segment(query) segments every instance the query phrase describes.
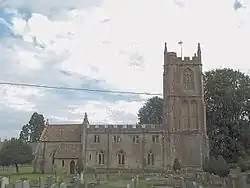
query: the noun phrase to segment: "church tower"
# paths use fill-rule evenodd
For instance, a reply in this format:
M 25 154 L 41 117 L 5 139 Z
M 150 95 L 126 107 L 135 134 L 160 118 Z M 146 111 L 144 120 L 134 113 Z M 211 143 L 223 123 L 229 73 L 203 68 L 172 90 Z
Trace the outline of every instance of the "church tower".
M 201 49 L 200 44 L 198 44 L 197 51 L 192 58 L 186 57 L 178 57 L 175 52 L 168 52 L 166 44 L 165 43 L 164 58 L 163 90 L 164 96 L 164 123 L 166 134 L 166 145 L 167 165 L 172 165 L 175 158 L 176 158 L 180 161 L 182 166 L 191 167 L 201 167 L 203 162 L 204 157 L 208 155 L 208 147 L 206 129 L 206 122 L 205 109 L 203 85 L 202 60 L 201 55 Z

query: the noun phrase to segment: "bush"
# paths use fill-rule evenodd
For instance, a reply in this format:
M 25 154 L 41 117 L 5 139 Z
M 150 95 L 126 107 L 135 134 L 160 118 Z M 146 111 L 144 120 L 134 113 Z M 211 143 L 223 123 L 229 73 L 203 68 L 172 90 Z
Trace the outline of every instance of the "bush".
M 216 172 L 217 166 L 216 162 L 217 162 L 215 157 L 211 157 L 208 163 L 208 167 L 207 172 L 211 174 L 215 174 Z
M 220 155 L 217 159 L 214 157 L 209 158 L 211 159 L 206 159 L 204 162 L 203 169 L 204 171 L 209 173 L 212 174 L 219 175 L 221 177 L 225 177 L 230 173 L 230 169 L 228 164 L 226 163 L 225 159 L 221 156 Z
M 248 170 L 248 166 L 242 157 L 240 157 L 238 161 L 238 165 L 240 168 L 242 173 L 243 172 L 244 172 Z
M 229 168 L 232 169 L 234 169 L 238 167 L 238 164 L 236 163 L 231 163 L 230 165 L 229 163 Z
M 216 171 L 216 173 L 215 174 L 219 175 L 221 177 L 227 177 L 230 172 L 230 170 L 229 166 L 225 160 L 222 156 L 218 156 L 220 157 L 217 159 L 217 166 L 218 164 Z
M 205 172 L 209 172 L 209 159 L 207 156 L 205 159 L 202 167 Z
M 175 172 L 181 170 L 181 166 L 178 159 L 176 158 L 174 161 L 173 165 L 173 169 Z

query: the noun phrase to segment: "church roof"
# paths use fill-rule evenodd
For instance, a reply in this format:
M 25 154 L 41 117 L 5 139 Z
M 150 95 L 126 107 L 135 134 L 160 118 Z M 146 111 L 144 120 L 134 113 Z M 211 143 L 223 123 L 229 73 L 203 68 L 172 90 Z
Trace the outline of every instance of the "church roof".
M 53 125 L 49 125 L 45 127 L 42 134 L 40 139 L 41 141 L 52 142 L 80 142 L 81 140 L 80 135 L 81 131 L 80 130 L 80 125 L 82 124 L 62 124 L 58 125 L 54 124 Z
M 60 159 L 74 159 L 79 158 L 80 155 L 81 157 L 81 144 L 79 143 L 60 143 L 60 144 L 55 153 L 55 158 Z

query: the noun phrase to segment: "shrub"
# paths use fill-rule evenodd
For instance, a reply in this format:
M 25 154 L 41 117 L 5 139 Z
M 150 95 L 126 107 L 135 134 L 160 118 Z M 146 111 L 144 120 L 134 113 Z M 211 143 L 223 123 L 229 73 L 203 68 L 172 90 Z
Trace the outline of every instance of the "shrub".
M 218 164 L 215 174 L 220 176 L 221 177 L 227 177 L 230 172 L 230 170 L 229 166 L 225 160 L 222 156 L 219 156 L 218 160 L 217 158 L 217 166 Z
M 205 159 L 202 167 L 205 172 L 209 172 L 209 159 L 207 156 Z
M 238 164 L 236 163 L 232 163 L 230 164 L 229 165 L 230 169 L 234 169 L 238 167 Z
M 215 174 L 217 169 L 217 163 L 215 162 L 217 162 L 215 157 L 211 157 L 208 163 L 208 171 L 207 172 L 211 174 Z
M 175 172 L 181 170 L 181 166 L 178 159 L 176 158 L 174 161 L 173 165 L 173 169 Z
M 237 163 L 238 163 L 239 168 L 240 166 L 241 172 L 244 172 L 248 170 L 248 166 L 242 157 L 240 157 Z

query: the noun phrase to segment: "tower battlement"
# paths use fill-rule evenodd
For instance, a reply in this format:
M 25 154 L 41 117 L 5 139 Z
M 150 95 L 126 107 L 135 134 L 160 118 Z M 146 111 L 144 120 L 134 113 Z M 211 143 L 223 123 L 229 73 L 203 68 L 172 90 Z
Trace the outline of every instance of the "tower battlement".
M 179 64 L 183 63 L 188 64 L 201 64 L 201 61 L 200 63 L 199 58 L 195 53 L 192 57 L 186 56 L 184 58 L 177 56 L 177 53 L 175 52 L 167 52 L 167 64 L 175 64 L 173 63 L 177 64 L 175 63 Z

